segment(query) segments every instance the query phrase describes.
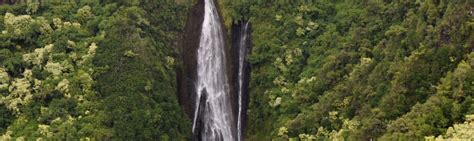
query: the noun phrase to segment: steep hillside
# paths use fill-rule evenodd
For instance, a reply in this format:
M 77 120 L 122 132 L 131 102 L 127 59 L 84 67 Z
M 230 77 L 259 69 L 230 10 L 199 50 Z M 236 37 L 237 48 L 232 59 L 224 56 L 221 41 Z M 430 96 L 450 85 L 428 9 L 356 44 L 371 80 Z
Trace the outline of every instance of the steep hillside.
M 244 22 L 249 22 L 251 35 L 244 43 L 252 49 L 245 65 L 245 70 L 251 70 L 250 79 L 249 97 L 249 104 L 244 123 L 245 139 L 250 141 L 273 140 L 399 140 L 474 139 L 474 2 L 467 0 L 366 0 L 362 1 L 332 0 L 314 2 L 304 1 L 230 0 L 216 0 L 218 10 L 209 12 L 215 15 L 213 23 L 206 23 L 208 29 L 212 29 L 213 25 L 222 24 L 226 31 L 216 30 L 215 34 L 227 34 L 216 48 L 233 53 L 224 61 L 229 68 L 215 80 L 229 81 L 230 93 L 232 111 L 217 111 L 236 115 L 239 104 L 236 100 L 238 84 L 237 72 L 236 47 L 240 45 Z M 43 0 L 3 0 L 0 4 L 0 140 L 193 140 L 193 117 L 196 112 L 195 87 L 198 67 L 196 51 L 200 46 L 202 22 L 205 13 L 203 1 L 192 9 L 198 0 L 70 0 L 65 1 Z M 215 114 L 201 119 L 199 127 L 207 128 L 203 122 L 214 122 L 215 117 L 230 116 Z M 219 96 L 204 90 L 204 99 L 198 102 L 204 105 L 212 100 L 205 99 Z M 198 136 L 215 135 L 207 132 Z M 184 31 L 187 23 L 190 32 Z M 225 138 L 216 134 L 214 138 Z M 232 128 L 223 126 L 219 129 Z
M 119 1 L 43 2 L 42 4 L 33 2 L 25 5 L 21 4 L 0 6 L 2 12 L 1 25 L 0 69 L 0 100 L 1 106 L 0 131 L 3 135 L 0 140 L 12 138 L 70 139 L 88 138 L 107 139 L 135 139 L 140 140 L 163 139 L 161 140 L 190 138 L 190 121 L 184 114 L 178 105 L 175 95 L 176 91 L 174 55 L 176 50 L 176 41 L 184 24 L 188 5 L 179 2 L 135 1 Z
M 234 19 L 249 18 L 254 26 L 253 38 L 254 46 L 251 59 L 253 70 L 250 89 L 249 130 L 246 135 L 252 140 L 298 138 L 302 139 L 331 138 L 366 140 L 379 138 L 388 139 L 424 138 L 424 136 L 437 136 L 446 133 L 446 129 L 455 123 L 461 123 L 466 119 L 465 115 L 474 114 L 473 99 L 474 94 L 472 52 L 474 48 L 474 25 L 473 2 L 436 1 L 427 0 L 425 1 L 412 1 L 322 2 L 277 2 L 273 3 L 257 2 L 227 2 L 225 9 L 229 11 L 227 15 Z

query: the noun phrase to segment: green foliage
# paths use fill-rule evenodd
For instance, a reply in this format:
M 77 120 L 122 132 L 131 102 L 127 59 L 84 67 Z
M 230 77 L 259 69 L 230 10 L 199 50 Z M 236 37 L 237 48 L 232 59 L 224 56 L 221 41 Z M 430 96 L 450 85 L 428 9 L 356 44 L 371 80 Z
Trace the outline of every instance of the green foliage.
M 175 77 L 171 46 L 177 38 L 177 34 L 182 28 L 187 7 L 173 2 L 151 2 L 130 1 L 107 3 L 94 0 L 77 2 L 62 2 L 44 1 L 41 5 L 36 1 L 28 1 L 26 5 L 0 6 L 0 11 L 5 11 L 0 20 L 0 72 L 0 135 L 0 140 L 20 139 L 53 140 L 125 139 L 148 140 L 187 139 L 190 135 L 190 122 L 181 110 L 175 97 Z M 170 19 L 171 15 L 181 15 Z M 146 11 L 153 9 L 153 13 Z
M 84 128 L 84 124 L 81 124 L 82 117 L 93 116 L 94 114 L 84 115 L 84 111 L 92 110 L 88 102 L 96 98 L 96 94 L 92 87 L 94 83 L 93 79 L 95 66 L 91 64 L 91 60 L 95 55 L 95 51 L 97 47 L 94 42 L 102 40 L 100 35 L 96 36 L 84 31 L 78 23 L 64 22 L 58 19 L 55 19 L 56 26 L 52 27 L 48 24 L 52 22 L 40 17 L 33 18 L 29 15 L 22 15 L 16 16 L 10 13 L 5 13 L 5 27 L 6 31 L 3 35 L 9 35 L 4 37 L 12 41 L 11 45 L 5 47 L 11 52 L 18 53 L 21 60 L 14 62 L 14 66 L 18 65 L 24 71 L 20 73 L 15 73 L 17 70 L 7 67 L 6 70 L 2 68 L 2 85 L 8 85 L 8 92 L 1 95 L 0 101 L 8 110 L 14 114 L 16 119 L 9 123 L 6 135 L 16 138 L 27 137 L 55 139 L 66 138 L 76 138 L 85 137 L 85 135 L 78 135 L 77 130 Z M 65 47 L 65 41 L 78 46 L 70 47 Z M 48 40 L 58 35 L 63 37 L 56 40 Z M 8 118 L 8 112 L 3 118 Z
M 463 115 L 470 114 L 472 113 L 472 102 L 474 102 L 472 98 L 474 91 L 472 82 L 474 82 L 474 74 L 473 69 L 474 53 L 470 53 L 465 61 L 461 61 L 453 72 L 448 72 L 446 76 L 440 80 L 440 84 L 436 87 L 437 91 L 436 95 L 432 96 L 423 104 L 418 104 L 412 107 L 411 111 L 391 123 L 387 127 L 388 131 L 387 135 L 403 133 L 403 135 L 412 138 L 419 138 L 430 135 L 439 135 L 445 132 L 445 129 L 454 122 L 461 121 Z
M 250 96 L 249 118 L 246 137 L 250 140 L 414 140 L 469 139 L 472 135 L 472 115 L 474 111 L 474 57 L 473 50 L 474 36 L 473 3 L 468 1 L 427 0 L 409 1 L 323 1 L 315 2 L 295 1 L 289 2 L 245 1 L 223 1 L 219 3 L 226 27 L 241 20 L 249 20 L 252 24 L 252 35 L 253 49 L 249 60 L 252 66 Z M 175 49 L 184 26 L 188 9 L 195 1 L 182 0 L 170 1 L 144 0 L 92 0 L 70 1 L 28 0 L 24 3 L 0 6 L 0 77 L 0 140 L 26 139 L 63 140 L 91 139 L 112 140 L 189 140 L 191 135 L 191 121 L 181 110 L 176 98 Z
M 468 11 L 472 11 L 472 2 L 432 1 L 375 1 L 353 2 L 346 1 L 330 2 L 277 2 L 270 4 L 248 1 L 224 3 L 227 14 L 236 21 L 240 19 L 250 19 L 253 27 L 253 50 L 250 59 L 252 66 L 250 97 L 249 124 L 247 136 L 251 140 L 290 139 L 300 138 L 365 140 L 381 138 L 386 139 L 422 139 L 426 136 L 444 134 L 448 127 L 463 120 L 462 116 L 471 113 L 472 95 L 472 73 L 468 66 L 472 50 L 474 33 L 471 25 L 472 15 Z M 285 132 L 281 133 L 284 126 Z
M 174 53 L 172 48 L 173 40 L 177 40 L 176 32 L 181 30 L 184 20 L 179 18 L 167 19 L 174 13 L 184 15 L 186 11 L 172 11 L 183 9 L 183 7 L 173 3 L 155 2 L 155 4 L 143 3 L 143 6 L 121 7 L 117 9 L 115 13 L 99 24 L 99 29 L 106 32 L 105 40 L 98 45 L 105 48 L 99 48 L 97 55 L 94 61 L 98 66 L 105 66 L 109 69 L 104 73 L 98 76 L 97 87 L 103 101 L 100 106 L 100 110 L 108 116 L 101 119 L 104 126 L 111 129 L 113 135 L 106 138 L 113 139 L 131 139 L 146 140 L 174 138 L 179 139 L 187 139 L 190 135 L 190 121 L 180 109 L 175 94 L 176 93 L 175 74 L 173 67 L 168 67 L 169 57 Z M 155 12 L 145 11 L 155 7 L 148 6 L 158 6 L 162 8 Z M 168 14 L 168 10 L 172 10 Z

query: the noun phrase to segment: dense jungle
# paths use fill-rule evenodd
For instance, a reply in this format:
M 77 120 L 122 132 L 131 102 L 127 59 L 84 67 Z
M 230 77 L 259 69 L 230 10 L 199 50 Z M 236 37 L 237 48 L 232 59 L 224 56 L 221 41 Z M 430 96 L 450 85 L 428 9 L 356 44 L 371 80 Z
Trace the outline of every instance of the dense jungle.
M 474 0 L 324 0 L 318 1 L 294 0 L 0 0 L 0 140 L 181 140 L 247 140 L 251 141 L 280 140 L 304 141 L 320 140 L 474 140 Z

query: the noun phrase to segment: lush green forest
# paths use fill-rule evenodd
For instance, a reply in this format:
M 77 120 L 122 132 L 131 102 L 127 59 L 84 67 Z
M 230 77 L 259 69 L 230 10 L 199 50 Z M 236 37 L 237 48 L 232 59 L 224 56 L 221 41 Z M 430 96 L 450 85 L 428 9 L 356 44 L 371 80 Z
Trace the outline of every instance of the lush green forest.
M 253 51 L 250 60 L 252 64 L 249 122 L 247 137 L 254 140 L 287 139 L 341 139 L 363 140 L 378 139 L 422 139 L 426 136 L 440 136 L 440 138 L 461 138 L 474 136 L 472 116 L 466 116 L 474 113 L 474 52 L 474 3 L 470 1 L 425 0 L 411 1 L 374 1 L 361 2 L 319 2 L 313 3 L 297 2 L 289 3 L 243 2 L 229 6 L 231 16 L 249 18 L 253 25 Z M 457 126 L 448 130 L 454 124 L 460 124 L 466 121 L 464 128 Z
M 249 59 L 252 69 L 250 81 L 250 105 L 248 111 L 248 124 L 245 134 L 246 140 L 411 140 L 474 139 L 474 2 L 469 0 L 452 1 L 448 0 L 380 0 L 346 1 L 330 0 L 315 2 L 248 0 L 231 1 L 217 0 L 228 35 L 232 24 L 242 20 L 249 20 L 252 25 L 252 51 Z M 192 119 L 185 115 L 177 100 L 176 68 L 181 67 L 178 58 L 178 48 L 189 12 L 197 0 L 99 0 L 49 1 L 28 0 L 20 3 L 0 5 L 0 113 L 0 140 L 87 140 L 91 139 L 108 140 L 191 140 Z
M 189 138 L 191 122 L 180 109 L 175 97 L 174 45 L 186 18 L 186 5 L 182 3 L 155 1 L 105 1 L 85 0 L 70 2 L 51 2 L 45 3 L 31 2 L 27 4 L 1 5 L 0 10 L 3 15 L 0 19 L 2 33 L 0 37 L 0 104 L 0 128 L 1 140 L 12 138 L 23 138 L 29 140 L 39 138 L 47 140 L 80 139 L 94 138 L 99 139 L 127 139 L 148 140 L 157 139 L 166 140 L 174 138 Z

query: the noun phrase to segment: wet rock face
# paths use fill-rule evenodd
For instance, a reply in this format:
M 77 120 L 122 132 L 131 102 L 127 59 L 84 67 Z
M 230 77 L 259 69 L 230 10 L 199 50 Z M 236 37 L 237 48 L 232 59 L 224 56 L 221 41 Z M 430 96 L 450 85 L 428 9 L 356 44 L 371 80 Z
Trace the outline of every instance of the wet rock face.
M 196 106 L 200 106 L 197 115 L 196 130 L 193 135 L 194 140 L 199 140 L 203 134 L 200 130 L 204 124 L 202 119 L 200 119 L 206 115 L 201 114 L 206 106 L 206 100 L 208 96 L 208 92 L 203 92 L 204 94 L 199 103 L 200 104 L 196 104 L 197 95 L 196 84 L 198 76 L 197 75 L 197 60 L 198 56 L 197 51 L 199 47 L 202 28 L 202 24 L 204 19 L 204 0 L 198 0 L 195 6 L 191 10 L 188 16 L 185 29 L 180 42 L 179 57 L 180 66 L 177 70 L 178 96 L 178 100 L 185 112 L 191 120 L 194 120 Z M 241 38 L 243 30 L 244 22 L 239 22 L 232 25 L 230 40 L 230 46 L 225 46 L 225 51 L 226 71 L 228 79 L 231 109 L 232 109 L 232 124 L 236 126 L 239 113 L 239 65 L 239 48 L 243 42 L 244 45 L 247 49 L 247 58 L 251 48 L 250 28 L 248 31 L 248 37 L 246 41 L 242 42 Z M 243 82 L 242 101 L 241 103 L 242 107 L 241 111 L 242 131 L 245 129 L 247 117 L 246 112 L 248 105 L 249 98 L 248 93 L 248 89 L 250 74 L 250 64 L 246 60 L 243 65 L 243 76 Z M 221 17 L 221 26 L 224 27 L 223 22 Z M 225 36 L 223 40 L 228 40 Z
M 198 0 L 197 4 L 192 8 L 188 16 L 188 21 L 187 19 L 185 30 L 182 36 L 180 47 L 180 56 L 179 54 L 181 64 L 177 71 L 178 91 L 178 100 L 183 109 L 190 119 L 193 119 L 195 107 L 195 102 L 197 94 L 195 84 L 197 80 L 197 49 L 199 48 L 201 29 L 202 31 L 202 25 L 204 18 L 204 0 Z
M 202 139 L 202 135 L 205 135 L 203 128 L 205 128 L 204 125 L 205 125 L 204 120 L 204 119 L 206 115 L 203 115 L 207 112 L 205 112 L 207 105 L 206 100 L 207 102 L 207 91 L 204 89 L 201 94 L 201 97 L 198 106 L 199 110 L 197 113 L 196 120 L 197 120 L 194 126 L 197 128 L 193 129 L 197 131 L 193 133 L 193 140 L 199 141 L 198 140 Z
M 231 34 L 232 42 L 231 40 L 232 45 L 230 51 L 230 67 L 231 73 L 230 78 L 231 82 L 230 84 L 232 88 L 235 91 L 232 95 L 232 106 L 234 115 L 239 116 L 239 94 L 241 94 L 241 114 L 240 112 L 241 120 L 241 128 L 242 136 L 244 136 L 247 118 L 247 112 L 249 100 L 249 84 L 251 68 L 249 61 L 248 63 L 248 58 L 250 54 L 252 47 L 251 32 L 252 32 L 250 22 L 246 27 L 247 21 L 239 21 L 241 22 L 234 23 L 231 28 Z M 240 68 L 239 63 L 240 51 L 241 47 L 245 47 L 244 56 L 245 54 L 242 68 Z M 239 84 L 239 79 L 242 79 L 242 84 Z M 239 77 L 239 70 L 242 73 Z M 241 89 L 239 85 L 243 85 Z M 240 89 L 243 92 L 239 93 Z M 238 124 L 236 119 L 236 124 Z M 238 119 L 238 117 L 235 118 Z
M 182 37 L 180 42 L 179 55 L 179 59 L 180 65 L 177 70 L 178 96 L 178 100 L 187 115 L 192 119 L 194 116 L 196 103 L 195 103 L 197 96 L 196 90 L 197 74 L 197 51 L 199 47 L 202 28 L 202 24 L 204 19 L 204 0 L 198 0 L 196 4 L 190 11 Z M 226 64 L 228 64 L 226 70 L 227 70 L 227 74 L 229 77 L 232 73 L 230 68 L 232 65 L 230 60 L 233 60 L 229 56 L 230 47 L 225 47 Z M 235 94 L 234 93 L 233 87 L 229 89 L 231 95 Z M 221 17 L 221 26 L 224 27 L 223 22 Z M 229 85 L 233 86 L 233 83 L 229 81 Z M 235 101 L 232 96 L 231 96 L 231 101 Z M 224 41 L 227 38 L 224 36 Z M 228 35 L 225 33 L 222 35 Z

